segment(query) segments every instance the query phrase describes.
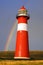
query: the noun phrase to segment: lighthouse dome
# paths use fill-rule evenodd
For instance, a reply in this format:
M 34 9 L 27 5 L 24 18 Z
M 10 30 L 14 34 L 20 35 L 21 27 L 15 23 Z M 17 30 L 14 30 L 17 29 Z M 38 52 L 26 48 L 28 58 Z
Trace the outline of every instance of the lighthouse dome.
M 23 6 L 18 10 L 18 13 L 16 17 L 17 18 L 20 16 L 26 16 L 29 20 L 30 17 L 28 13 L 26 8 Z

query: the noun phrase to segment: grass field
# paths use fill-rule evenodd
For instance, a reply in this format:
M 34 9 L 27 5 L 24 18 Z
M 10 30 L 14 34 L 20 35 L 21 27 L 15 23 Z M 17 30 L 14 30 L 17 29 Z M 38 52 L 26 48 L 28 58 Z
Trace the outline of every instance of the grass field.
M 34 61 L 30 60 L 32 61 L 26 60 L 1 60 L 0 63 L 0 65 L 43 65 L 43 60 L 36 60 Z
M 43 51 L 30 51 L 30 58 L 32 59 L 28 60 L 17 60 L 13 59 L 14 55 L 14 52 L 12 51 L 7 52 L 9 51 L 5 52 L 2 52 L 1 50 L 0 55 L 0 65 L 43 65 Z

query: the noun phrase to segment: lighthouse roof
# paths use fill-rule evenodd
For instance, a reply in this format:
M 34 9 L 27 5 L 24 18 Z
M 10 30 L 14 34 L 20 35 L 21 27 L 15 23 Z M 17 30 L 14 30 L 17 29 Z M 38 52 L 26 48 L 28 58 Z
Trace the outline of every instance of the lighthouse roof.
M 21 10 L 25 10 L 27 9 L 23 6 L 19 9 Z

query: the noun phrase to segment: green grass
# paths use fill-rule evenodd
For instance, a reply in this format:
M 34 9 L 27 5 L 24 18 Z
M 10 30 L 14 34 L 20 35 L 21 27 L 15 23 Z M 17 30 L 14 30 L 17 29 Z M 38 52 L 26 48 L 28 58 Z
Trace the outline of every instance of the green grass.
M 31 59 L 29 60 L 43 60 L 43 51 L 30 51 L 30 57 Z M 9 51 L 3 52 L 5 51 L 0 51 L 0 59 L 13 59 L 14 55 L 14 51 Z

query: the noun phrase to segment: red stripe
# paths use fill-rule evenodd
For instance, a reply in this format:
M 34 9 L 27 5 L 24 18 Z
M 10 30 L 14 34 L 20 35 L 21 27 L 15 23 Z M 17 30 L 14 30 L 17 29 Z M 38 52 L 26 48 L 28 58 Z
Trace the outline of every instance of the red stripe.
M 26 31 L 18 31 L 17 33 L 17 37 L 16 46 L 16 50 L 15 55 L 16 53 L 15 57 L 29 57 L 29 52 L 28 48 L 29 50 L 28 43 L 28 32 Z
M 22 17 L 18 17 L 18 23 L 27 23 L 27 17 L 21 16 Z

